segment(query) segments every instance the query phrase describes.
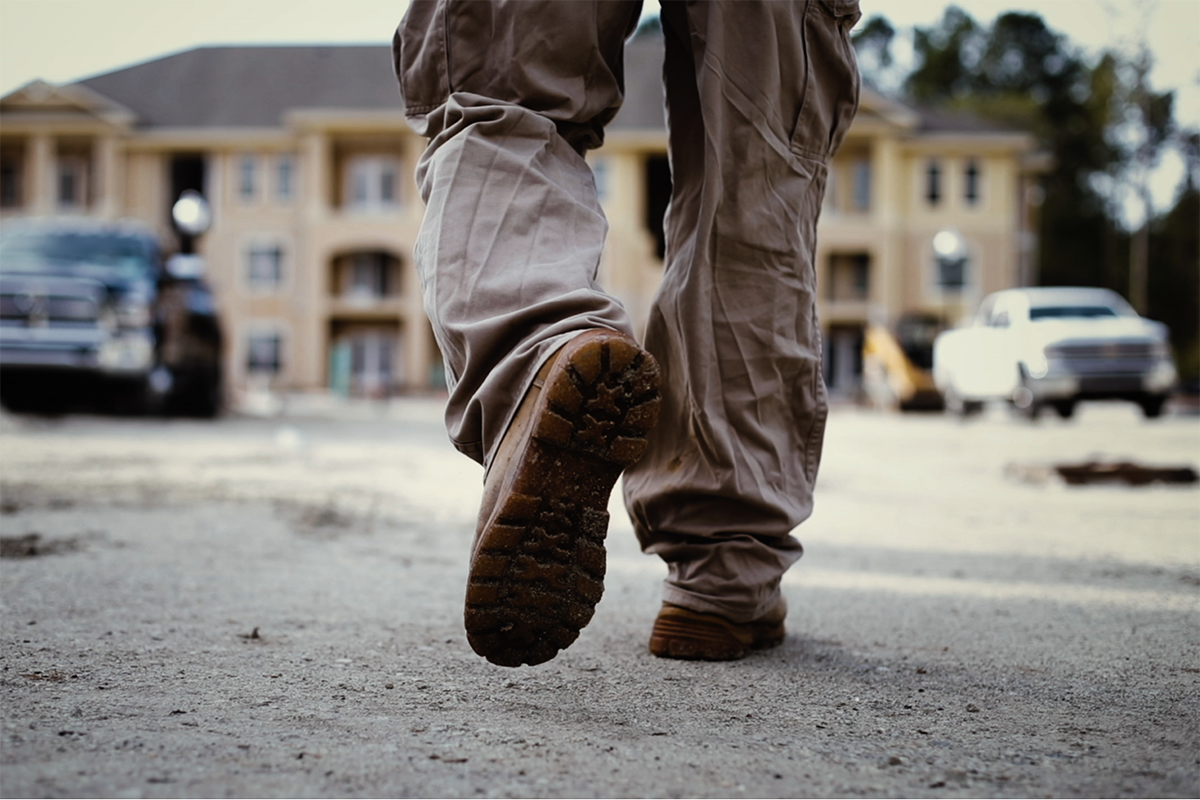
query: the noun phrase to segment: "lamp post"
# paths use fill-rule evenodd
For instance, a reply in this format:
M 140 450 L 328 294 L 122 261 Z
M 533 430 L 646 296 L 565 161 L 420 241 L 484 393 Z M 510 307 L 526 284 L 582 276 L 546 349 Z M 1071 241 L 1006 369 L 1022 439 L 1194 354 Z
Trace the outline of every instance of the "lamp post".
M 932 243 L 935 258 L 936 278 L 940 292 L 953 297 L 954 315 L 955 321 L 966 313 L 964 292 L 967 281 L 967 267 L 969 256 L 966 240 L 956 229 L 942 229 L 934 235 Z

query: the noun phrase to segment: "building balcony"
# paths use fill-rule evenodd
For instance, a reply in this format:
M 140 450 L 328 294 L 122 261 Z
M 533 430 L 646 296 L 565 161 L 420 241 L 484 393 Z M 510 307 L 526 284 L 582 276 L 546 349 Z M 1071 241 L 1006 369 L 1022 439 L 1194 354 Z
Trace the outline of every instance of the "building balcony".
M 383 296 L 361 293 L 348 293 L 330 297 L 328 308 L 330 314 L 342 318 L 368 320 L 385 318 L 394 319 L 405 316 L 407 312 L 407 304 L 405 298 L 400 295 Z

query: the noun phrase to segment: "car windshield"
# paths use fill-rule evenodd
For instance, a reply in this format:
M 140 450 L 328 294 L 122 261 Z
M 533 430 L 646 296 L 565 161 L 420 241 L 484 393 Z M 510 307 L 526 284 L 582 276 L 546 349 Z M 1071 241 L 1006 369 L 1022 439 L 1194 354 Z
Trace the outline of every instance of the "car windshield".
M 79 274 L 101 275 L 129 279 L 144 277 L 153 271 L 156 260 L 156 252 L 153 240 L 129 233 L 77 231 L 21 231 L 0 238 L 0 272 L 68 272 Z
M 1118 312 L 1112 307 L 1100 305 L 1061 305 L 1057 306 L 1050 306 L 1034 307 L 1030 309 L 1030 320 L 1071 318 L 1074 319 L 1111 318 L 1119 316 Z

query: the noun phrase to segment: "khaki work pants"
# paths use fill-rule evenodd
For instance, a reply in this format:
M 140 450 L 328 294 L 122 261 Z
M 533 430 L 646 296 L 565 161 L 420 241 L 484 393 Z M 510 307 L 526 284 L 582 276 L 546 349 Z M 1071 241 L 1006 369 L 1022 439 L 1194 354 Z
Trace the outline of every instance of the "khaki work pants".
M 664 600 L 744 622 L 762 615 L 778 601 L 780 577 L 803 553 L 791 530 L 809 516 L 827 413 L 814 270 L 815 233 L 830 158 L 841 142 L 857 108 L 859 80 L 848 32 L 859 17 L 857 0 L 666 2 L 662 2 L 672 195 L 668 212 L 665 276 L 651 312 L 644 343 L 663 369 L 663 408 L 645 458 L 624 474 L 624 496 L 642 547 L 669 563 Z M 569 337 L 597 326 L 633 334 L 625 308 L 595 283 L 607 226 L 583 152 L 599 146 L 623 99 L 623 43 L 636 27 L 641 2 L 413 0 L 395 37 L 395 65 L 411 126 L 431 140 L 415 176 L 428 210 L 414 250 L 424 303 L 447 366 L 450 395 L 445 419 L 456 448 L 487 466 L 535 372 Z

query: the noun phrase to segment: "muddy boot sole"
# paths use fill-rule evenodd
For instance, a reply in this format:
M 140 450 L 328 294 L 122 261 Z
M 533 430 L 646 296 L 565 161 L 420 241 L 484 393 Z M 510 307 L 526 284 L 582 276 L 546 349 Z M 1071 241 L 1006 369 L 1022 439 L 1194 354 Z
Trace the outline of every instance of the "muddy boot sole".
M 535 665 L 549 660 L 572 643 L 590 621 L 603 592 L 609 498 L 620 473 L 642 456 L 659 411 L 659 369 L 653 358 L 628 337 L 611 331 L 592 331 L 574 338 L 555 356 L 525 430 L 509 432 L 524 438 L 506 476 L 496 506 L 481 532 L 470 566 L 464 618 L 468 639 L 474 651 L 501 666 Z

